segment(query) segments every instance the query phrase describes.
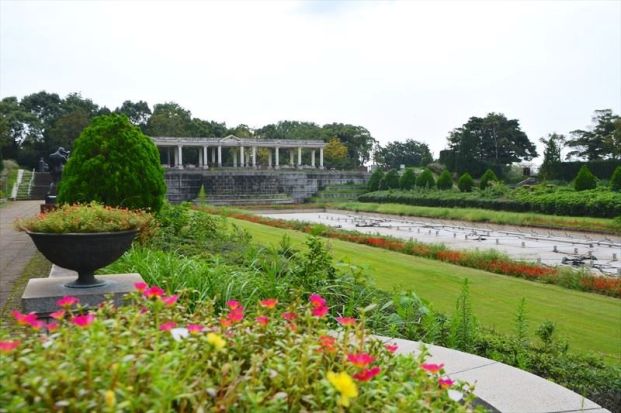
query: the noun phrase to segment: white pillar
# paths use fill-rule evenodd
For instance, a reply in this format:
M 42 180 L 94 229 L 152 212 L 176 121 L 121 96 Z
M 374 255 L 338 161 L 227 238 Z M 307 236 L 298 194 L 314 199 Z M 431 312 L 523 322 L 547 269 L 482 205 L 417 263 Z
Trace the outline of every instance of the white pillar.
M 203 165 L 202 165 L 204 169 L 208 169 L 208 148 L 207 146 L 203 146 Z
M 324 169 L 323 158 L 323 148 L 320 148 L 320 169 Z
M 272 167 L 272 150 L 270 147 L 268 150 L 268 168 L 271 169 Z
M 295 166 L 294 165 L 294 154 L 293 149 L 290 149 L 289 152 L 289 162 L 291 167 Z
M 242 145 L 240 148 L 240 167 L 245 167 L 244 151 L 244 147 Z
M 257 167 L 256 162 L 256 146 L 253 146 L 252 149 L 252 164 L 253 168 L 255 168 Z
M 216 163 L 216 149 L 217 148 L 213 147 L 211 149 L 211 154 L 212 160 L 211 158 L 212 165 L 215 165 Z
M 314 169 L 316 167 L 315 162 L 315 152 L 317 152 L 313 149 L 311 153 L 311 165 Z
M 222 148 L 220 144 L 218 147 L 217 153 L 218 155 L 218 167 L 222 167 Z
M 178 153 L 178 162 L 177 166 L 179 169 L 183 169 L 182 149 L 183 148 L 180 144 L 178 147 L 177 145 Z
M 275 169 L 279 169 L 279 147 L 276 147 L 275 150 Z
M 178 165 L 178 151 L 173 148 L 170 149 L 172 149 L 173 157 L 173 167 L 177 167 Z
M 298 168 L 301 167 L 302 163 L 302 148 L 300 147 L 298 147 L 298 159 L 297 164 Z
M 237 150 L 236 148 L 232 148 L 233 158 L 233 167 L 236 168 L 237 168 Z
M 204 157 L 203 156 L 203 152 L 202 148 L 199 147 L 198 152 L 198 167 L 201 169 L 204 163 L 203 162 Z

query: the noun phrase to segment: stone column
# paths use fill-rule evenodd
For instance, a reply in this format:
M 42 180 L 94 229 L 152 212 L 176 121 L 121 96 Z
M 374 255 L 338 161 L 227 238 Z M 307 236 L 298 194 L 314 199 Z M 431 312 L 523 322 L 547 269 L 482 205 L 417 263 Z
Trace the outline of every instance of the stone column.
M 222 148 L 220 144 L 218 147 L 217 154 L 218 152 L 218 167 L 222 167 Z
M 253 146 L 252 149 L 252 164 L 253 168 L 257 169 L 256 160 L 256 146 Z
M 208 148 L 207 146 L 203 146 L 203 163 L 202 167 L 205 169 L 208 169 Z
M 166 148 L 167 162 L 167 167 L 170 167 L 170 147 L 164 147 Z
M 324 158 L 323 157 L 324 153 L 323 152 L 323 148 L 320 148 L 320 169 L 324 169 L 324 165 L 323 162 Z
M 216 163 L 216 149 L 217 148 L 213 147 L 211 149 L 211 154 L 212 160 L 211 158 L 212 165 L 215 165 Z
M 275 169 L 279 169 L 279 147 L 276 147 L 275 150 Z
M 178 155 L 177 162 L 178 160 L 177 166 L 179 169 L 183 169 L 182 149 L 183 147 L 182 145 L 178 145 L 177 148 Z
M 294 154 L 293 149 L 290 149 L 289 152 L 289 162 L 291 167 L 295 166 L 294 165 Z
M 233 167 L 236 168 L 237 168 L 237 149 L 235 148 L 230 148 L 232 149 L 233 157 Z
M 311 164 L 312 168 L 315 168 L 316 167 L 315 160 L 315 152 L 317 152 L 313 149 L 311 153 Z
M 298 156 L 297 165 L 299 169 L 302 165 L 302 148 L 300 147 L 298 147 Z
M 272 150 L 270 147 L 268 150 L 268 168 L 271 169 L 272 167 Z
M 244 147 L 242 145 L 240 148 L 240 167 L 245 167 L 244 151 Z

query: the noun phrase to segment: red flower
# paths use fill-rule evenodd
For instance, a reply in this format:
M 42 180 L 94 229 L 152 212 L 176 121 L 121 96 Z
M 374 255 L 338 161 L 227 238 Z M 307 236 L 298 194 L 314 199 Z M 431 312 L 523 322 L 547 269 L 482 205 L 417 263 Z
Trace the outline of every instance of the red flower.
M 46 324 L 46 327 L 49 332 L 53 332 L 57 330 L 59 326 L 58 322 L 51 322 Z
M 36 325 L 37 321 L 37 317 L 36 313 L 32 312 L 28 314 L 24 314 L 16 310 L 12 310 L 12 315 L 16 320 L 19 326 L 20 325 L 32 325 L 30 326 Z
M 343 326 L 351 326 L 355 325 L 356 321 L 358 321 L 354 318 L 350 317 L 338 317 L 337 316 L 336 321 Z
M 197 334 L 201 332 L 204 328 L 204 326 L 195 324 L 189 324 L 187 327 L 188 332 L 192 334 Z
M 178 295 L 172 295 L 170 296 L 166 296 L 162 298 L 162 302 L 168 307 L 172 307 L 177 301 L 178 299 Z
M 421 368 L 432 374 L 438 373 L 444 366 L 444 364 L 427 363 L 423 363 L 422 365 L 421 363 Z
M 11 351 L 15 350 L 19 346 L 21 342 L 18 340 L 12 340 L 8 341 L 0 341 L 0 352 L 5 353 L 11 352 Z
M 255 320 L 258 324 L 262 326 L 266 326 L 269 322 L 269 318 L 265 316 L 259 316 L 255 318 Z
M 260 306 L 268 309 L 272 309 L 275 308 L 278 302 L 278 300 L 273 298 L 269 298 L 260 301 Z
M 324 307 L 326 305 L 326 301 L 324 298 L 317 294 L 314 293 L 310 295 L 309 300 L 309 301 L 314 308 Z
M 165 291 L 161 288 L 157 286 L 152 286 L 152 287 L 145 289 L 143 293 L 145 297 L 149 298 L 154 297 L 159 297 L 163 296 L 164 292 Z
M 57 301 L 57 305 L 60 307 L 68 308 L 75 304 L 79 303 L 79 299 L 75 297 L 71 296 L 65 296 L 63 297 Z
M 385 344 L 385 347 L 389 352 L 394 353 L 398 349 L 398 345 L 396 344 Z
M 161 324 L 159 328 L 162 331 L 169 331 L 174 328 L 176 327 L 176 323 L 172 321 L 168 321 L 166 322 Z
M 328 307 L 326 306 L 320 306 L 312 309 L 312 315 L 315 317 L 323 318 L 328 312 Z
M 86 314 L 75 316 L 71 319 L 71 322 L 77 326 L 83 328 L 87 327 L 91 324 L 92 324 L 95 319 L 95 315 L 88 313 L 90 314 Z
M 230 300 L 225 304 L 232 310 L 241 309 L 243 310 L 243 308 L 239 302 L 235 300 Z
M 440 386 L 441 387 L 445 389 L 451 387 L 455 382 L 449 378 L 439 378 L 438 382 Z
M 134 282 L 134 287 L 137 291 L 142 292 L 143 292 L 148 288 L 148 284 L 144 282 L 136 282 L 135 284 Z
M 285 320 L 288 321 L 292 321 L 296 319 L 298 315 L 292 312 L 284 312 L 286 313 L 282 313 L 281 317 Z
M 370 369 L 364 369 L 360 372 L 352 376 L 357 380 L 365 382 L 370 380 L 374 377 L 379 374 L 381 370 L 380 367 L 374 367 Z
M 224 328 L 230 327 L 232 325 L 232 321 L 227 318 L 221 318 L 220 321 L 220 325 Z
M 243 320 L 244 316 L 243 309 L 240 307 L 236 307 L 235 309 L 231 310 L 227 316 L 228 320 L 232 322 L 233 323 L 241 322 Z
M 355 353 L 353 354 L 348 354 L 347 357 L 348 361 L 357 367 L 362 368 L 363 368 L 372 363 L 375 359 L 375 358 L 367 353 Z
M 337 351 L 335 346 L 336 342 L 336 338 L 335 338 L 331 336 L 325 336 L 325 335 L 319 337 L 319 343 L 321 347 L 324 351 L 332 353 Z
M 59 310 L 50 314 L 50 317 L 55 319 L 58 320 L 63 319 L 65 314 L 65 310 L 61 310 L 63 309 Z

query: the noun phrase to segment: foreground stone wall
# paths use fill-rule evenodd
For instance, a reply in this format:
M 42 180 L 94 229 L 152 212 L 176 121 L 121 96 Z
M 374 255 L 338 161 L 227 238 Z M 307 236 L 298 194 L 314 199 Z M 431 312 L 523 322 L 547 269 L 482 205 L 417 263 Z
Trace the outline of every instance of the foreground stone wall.
M 165 176 L 167 188 L 167 196 L 170 202 L 190 201 L 196 198 L 201 186 L 204 185 L 208 198 L 243 198 L 250 199 L 254 196 L 261 197 L 272 195 L 276 196 L 286 194 L 296 202 L 301 202 L 317 193 L 321 189 L 328 185 L 352 183 L 359 184 L 366 184 L 370 175 L 366 172 L 356 171 L 286 170 L 243 170 L 239 169 L 231 170 L 224 169 L 210 170 L 200 170 L 167 170 Z

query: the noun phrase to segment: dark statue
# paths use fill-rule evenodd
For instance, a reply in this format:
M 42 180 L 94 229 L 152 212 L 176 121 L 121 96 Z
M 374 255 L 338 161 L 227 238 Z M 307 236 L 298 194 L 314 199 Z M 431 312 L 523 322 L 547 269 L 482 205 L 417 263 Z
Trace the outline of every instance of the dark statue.
M 62 147 L 59 147 L 56 152 L 49 155 L 49 168 L 52 179 L 48 193 L 46 199 L 46 203 L 54 203 L 57 191 L 58 182 L 60 181 L 64 167 L 64 165 L 67 161 L 70 153 L 71 152 L 66 150 Z

